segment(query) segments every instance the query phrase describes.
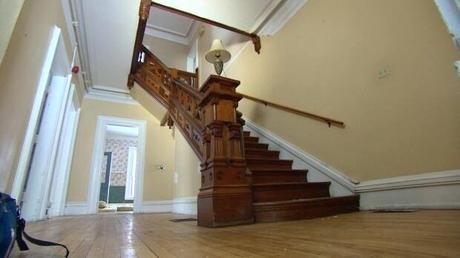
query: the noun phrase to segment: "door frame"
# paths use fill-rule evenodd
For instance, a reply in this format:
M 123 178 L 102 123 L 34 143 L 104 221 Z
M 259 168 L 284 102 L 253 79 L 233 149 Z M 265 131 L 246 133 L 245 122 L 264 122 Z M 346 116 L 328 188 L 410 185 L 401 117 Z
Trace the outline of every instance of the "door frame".
M 62 36 L 61 29 L 54 25 L 51 30 L 49 43 L 38 82 L 37 88 L 30 115 L 22 146 L 12 187 L 11 195 L 19 201 L 22 199 L 22 194 L 27 173 L 29 161 L 31 157 L 31 152 L 34 142 L 35 133 L 37 128 L 44 98 L 49 85 L 48 84 L 50 78 L 53 65 L 57 65 L 63 71 L 68 71 L 66 87 L 70 85 L 72 75 L 70 72 L 71 65 L 69 61 Z
M 137 127 L 139 132 L 137 138 L 138 142 L 137 155 L 138 162 L 136 168 L 137 171 L 135 179 L 135 190 L 133 206 L 134 212 L 140 212 L 142 208 L 143 194 L 143 184 L 145 156 L 146 132 L 146 128 L 147 124 L 146 120 L 141 120 L 99 115 L 97 118 L 97 123 L 92 156 L 90 181 L 87 196 L 88 214 L 97 214 L 97 206 L 99 198 L 101 176 L 100 175 L 100 167 L 101 169 L 104 153 L 104 148 L 106 136 L 106 126 L 109 125 L 135 127 Z

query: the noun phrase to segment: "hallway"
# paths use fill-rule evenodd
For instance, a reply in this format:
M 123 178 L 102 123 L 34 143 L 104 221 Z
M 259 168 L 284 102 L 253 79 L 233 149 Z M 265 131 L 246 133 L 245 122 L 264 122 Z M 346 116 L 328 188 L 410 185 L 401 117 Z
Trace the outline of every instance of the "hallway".
M 65 217 L 29 224 L 26 230 L 34 236 L 45 239 L 61 241 L 69 246 L 72 257 L 284 257 L 460 257 L 460 251 L 460 211 L 438 211 L 434 210 L 399 213 L 381 213 L 363 212 L 316 219 L 274 223 L 264 223 L 226 228 L 210 229 L 195 226 L 195 222 L 170 222 L 169 220 L 178 216 L 170 214 L 108 214 L 91 216 Z M 49 248 L 30 245 L 32 250 L 21 255 L 16 250 L 13 257 L 55 257 L 62 254 L 62 250 L 54 247 Z

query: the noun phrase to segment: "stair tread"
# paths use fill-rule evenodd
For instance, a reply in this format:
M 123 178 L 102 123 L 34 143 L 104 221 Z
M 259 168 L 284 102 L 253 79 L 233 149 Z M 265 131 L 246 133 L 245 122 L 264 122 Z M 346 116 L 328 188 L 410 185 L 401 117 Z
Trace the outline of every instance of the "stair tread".
M 332 200 L 349 199 L 351 200 L 360 196 L 358 195 L 347 195 L 349 196 L 329 197 L 320 197 L 310 198 L 296 199 L 280 201 L 266 202 L 254 202 L 253 205 L 254 206 L 277 205 L 290 204 L 294 203 L 311 202 L 325 200 Z

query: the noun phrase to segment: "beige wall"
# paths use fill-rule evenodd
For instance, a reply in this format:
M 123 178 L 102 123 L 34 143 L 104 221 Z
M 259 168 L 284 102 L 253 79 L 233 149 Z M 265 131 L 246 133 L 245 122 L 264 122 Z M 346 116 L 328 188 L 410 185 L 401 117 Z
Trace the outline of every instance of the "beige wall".
M 18 19 L 0 69 L 0 120 L 4 121 L 0 129 L 0 191 L 10 191 L 11 181 L 16 170 L 20 151 L 37 86 L 39 77 L 44 60 L 52 28 L 55 24 L 62 29 L 64 39 L 69 58 L 71 58 L 72 48 L 69 41 L 61 5 L 59 0 L 30 0 L 25 1 Z M 46 10 L 45 16 L 42 10 Z
M 196 196 L 201 185 L 199 167 L 199 161 L 192 149 L 178 129 L 176 128 L 169 130 L 171 134 L 174 131 L 174 151 L 174 170 L 169 169 L 167 170 L 177 174 L 176 179 L 172 186 L 173 188 L 173 198 L 190 197 Z M 148 111 L 160 120 L 166 114 L 166 109 L 157 101 L 139 86 L 136 84 L 131 90 L 131 96 L 139 102 Z M 171 183 L 171 182 L 168 181 L 164 184 Z
M 24 2 L 24 0 L 0 0 L 0 65 L 1 65 L 3 57 L 6 51 L 8 44 L 13 32 L 16 23 L 20 12 Z
M 186 70 L 187 66 L 187 58 L 189 50 L 189 47 L 182 44 L 177 43 L 154 37 L 145 35 L 143 44 L 148 47 L 150 51 L 154 53 L 163 63 L 169 67 L 184 70 Z
M 198 195 L 199 189 L 201 185 L 201 176 L 199 164 L 200 164 L 199 160 L 194 152 L 184 137 L 177 128 L 175 131 L 175 168 L 176 178 L 174 186 L 174 198 L 189 197 L 193 197 Z
M 199 74 L 200 86 L 204 83 L 209 76 L 216 73 L 213 65 L 206 61 L 205 56 L 206 52 L 210 49 L 213 39 L 218 39 L 222 40 L 225 48 L 232 53 L 232 59 L 228 63 L 224 64 L 224 67 L 230 65 L 233 60 L 235 55 L 241 50 L 245 43 L 249 40 L 248 38 L 211 25 L 205 24 L 201 26 L 202 30 L 198 30 L 197 35 L 194 36 L 198 38 L 198 54 Z M 225 68 L 221 76 L 228 77 Z M 252 49 L 252 45 L 248 47 Z
M 240 92 L 340 120 L 346 123 L 346 129 L 330 128 L 319 122 L 242 100 L 239 109 L 251 120 L 344 172 L 349 176 L 364 180 L 383 178 L 460 168 L 460 79 L 454 71 L 453 62 L 459 59 L 460 53 L 455 48 L 433 0 L 352 0 L 346 1 L 324 0 L 310 0 L 275 36 L 262 39 L 262 48 L 260 56 L 254 52 L 252 45 L 247 47 L 228 70 L 228 77 L 241 80 Z M 389 76 L 378 78 L 381 69 L 389 70 Z
M 168 127 L 160 127 L 158 119 L 152 115 L 140 105 L 123 104 L 103 101 L 93 100 L 85 98 L 82 103 L 81 113 L 71 171 L 67 201 L 74 202 L 85 202 L 87 197 L 94 141 L 97 119 L 99 115 L 120 117 L 147 121 L 147 130 L 145 160 L 144 183 L 143 201 L 162 200 L 170 200 L 173 196 L 173 191 L 174 151 L 174 140 Z M 166 171 L 161 171 L 156 168 L 161 164 L 166 165 Z

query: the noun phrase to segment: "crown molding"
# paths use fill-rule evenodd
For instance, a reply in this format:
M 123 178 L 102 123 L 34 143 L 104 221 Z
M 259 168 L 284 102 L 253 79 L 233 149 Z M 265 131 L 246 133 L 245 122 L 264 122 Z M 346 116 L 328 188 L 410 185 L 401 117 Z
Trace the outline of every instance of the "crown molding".
M 111 92 L 120 93 L 128 94 L 131 92 L 127 89 L 121 89 L 113 87 L 106 86 L 100 85 L 93 85 L 92 88 L 98 90 L 102 90 Z
M 272 36 L 276 34 L 304 5 L 309 1 L 307 0 L 287 0 L 282 2 L 274 14 L 267 21 L 262 27 L 259 32 L 259 36 Z
M 87 91 L 84 97 L 84 98 L 102 101 L 113 102 L 122 104 L 141 105 L 134 99 L 133 99 L 129 93 L 124 93 L 120 92 L 97 89 L 90 87 Z
M 188 31 L 186 35 L 175 32 L 167 29 L 161 28 L 157 26 L 151 24 L 147 24 L 145 32 L 145 34 L 154 37 L 163 39 L 184 45 L 189 46 L 192 41 L 193 41 L 193 37 L 195 34 L 199 26 L 197 21 L 193 21 L 189 27 Z
M 189 32 L 195 21 L 192 21 L 189 25 L 186 31 L 186 33 L 179 33 L 175 31 L 165 28 L 151 24 L 147 24 L 146 27 L 149 28 L 171 34 L 183 37 L 187 37 L 189 34 Z
M 171 33 L 159 30 L 152 27 L 147 27 L 145 31 L 145 34 L 150 36 L 163 39 L 177 43 L 188 46 L 189 42 L 189 40 L 187 37 L 183 37 L 176 34 Z
M 282 5 L 283 5 L 283 0 L 273 0 L 268 4 L 267 4 L 263 11 L 260 13 L 252 27 L 251 26 L 250 32 L 257 32 L 260 28 L 264 26 L 265 23 L 269 20 L 271 15 L 276 12 L 277 9 Z

